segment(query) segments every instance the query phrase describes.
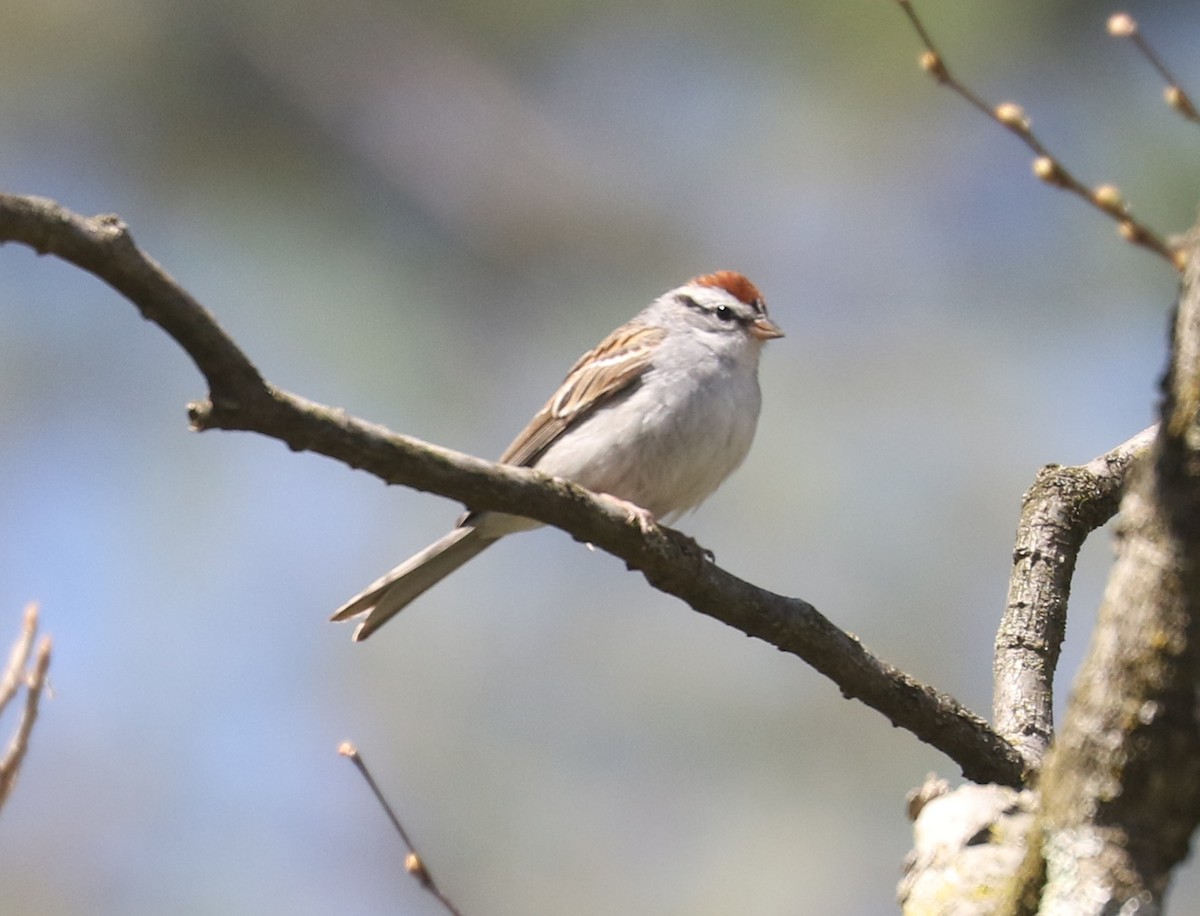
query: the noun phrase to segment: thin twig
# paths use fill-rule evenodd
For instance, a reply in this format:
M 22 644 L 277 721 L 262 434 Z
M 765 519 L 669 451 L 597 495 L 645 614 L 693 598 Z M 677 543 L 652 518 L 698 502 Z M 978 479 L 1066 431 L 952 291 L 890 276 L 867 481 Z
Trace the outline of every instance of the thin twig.
M 349 742 L 343 742 L 339 747 L 339 753 L 350 759 L 365 780 L 401 839 L 407 851 L 405 862 L 405 870 L 416 878 L 422 887 L 434 897 L 453 916 L 463 916 L 460 912 L 439 888 L 392 807 L 385 797 L 366 764 L 355 746 Z
M 0 713 L 2 713 L 27 677 L 26 666 L 36 636 L 38 624 L 38 606 L 36 602 L 31 602 L 25 607 L 21 635 L 13 645 L 8 663 L 0 680 Z
M 910 0 L 897 0 L 925 48 L 919 59 L 921 67 L 939 83 L 953 90 L 977 109 L 1018 137 L 1035 155 L 1033 170 L 1036 177 L 1048 184 L 1073 193 L 1117 223 L 1119 233 L 1126 241 L 1154 252 L 1167 260 L 1179 271 L 1184 267 L 1184 255 L 1181 249 L 1172 247 L 1150 228 L 1134 217 L 1119 190 L 1111 184 L 1103 184 L 1092 188 L 1080 181 L 1053 155 L 1032 130 L 1031 123 L 1021 106 L 1011 102 L 991 105 L 951 73 Z
M 1200 115 L 1189 96 L 1161 58 L 1141 33 L 1136 20 L 1126 13 L 1116 13 L 1108 21 L 1108 32 L 1115 37 L 1131 39 L 1138 50 L 1156 71 L 1166 84 L 1163 93 L 1165 102 L 1181 116 L 1194 123 L 1200 123 Z
M 51 656 L 51 640 L 45 636 L 38 646 L 32 670 L 25 672 L 25 661 L 29 657 L 27 648 L 22 652 L 21 678 L 26 684 L 26 696 L 23 711 L 15 733 L 0 763 L 0 809 L 4 805 L 14 786 L 28 747 L 31 733 L 38 714 L 40 698 L 45 683 Z M 26 628 L 18 642 L 26 641 L 31 618 L 34 632 L 36 632 L 37 611 L 35 605 L 30 605 L 26 610 Z

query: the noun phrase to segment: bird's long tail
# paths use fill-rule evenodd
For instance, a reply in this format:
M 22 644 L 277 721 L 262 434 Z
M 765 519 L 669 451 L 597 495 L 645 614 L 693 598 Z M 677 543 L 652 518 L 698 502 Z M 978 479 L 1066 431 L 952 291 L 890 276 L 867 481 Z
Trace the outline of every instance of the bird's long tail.
M 355 641 L 364 640 L 421 594 L 495 542 L 496 538 L 484 536 L 473 524 L 454 528 L 445 536 L 408 559 L 376 581 L 346 603 L 333 614 L 331 621 L 344 621 L 366 612 L 366 617 L 359 625 L 353 636 Z

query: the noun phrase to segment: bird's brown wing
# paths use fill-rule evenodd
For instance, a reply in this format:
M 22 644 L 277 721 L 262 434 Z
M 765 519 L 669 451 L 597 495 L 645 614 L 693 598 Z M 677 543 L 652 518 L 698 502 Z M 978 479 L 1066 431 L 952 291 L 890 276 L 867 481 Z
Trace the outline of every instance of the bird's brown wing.
M 636 382 L 649 365 L 655 348 L 666 333 L 663 329 L 634 323 L 624 326 L 611 334 L 595 348 L 582 356 L 569 371 L 561 386 L 518 435 L 501 456 L 499 462 L 522 466 L 532 466 L 545 450 L 574 424 L 585 417 L 593 410 Z

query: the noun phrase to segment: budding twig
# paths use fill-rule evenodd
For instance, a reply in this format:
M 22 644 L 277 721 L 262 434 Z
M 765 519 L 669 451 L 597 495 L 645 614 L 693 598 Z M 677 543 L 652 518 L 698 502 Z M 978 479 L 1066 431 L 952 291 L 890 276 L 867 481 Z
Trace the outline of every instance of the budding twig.
M 1128 241 L 1154 252 L 1167 260 L 1178 270 L 1184 269 L 1185 257 L 1181 250 L 1172 247 L 1151 229 L 1133 216 L 1118 190 L 1113 185 L 1105 184 L 1093 189 L 1079 180 L 1054 156 L 1034 133 L 1030 121 L 1021 106 L 1011 102 L 991 105 L 951 73 L 910 0 L 897 0 L 925 48 L 919 59 L 921 67 L 940 84 L 950 88 L 974 107 L 1018 137 L 1035 155 L 1033 170 L 1036 177 L 1048 184 L 1073 193 L 1116 222 L 1121 236 Z
M 15 732 L 0 760 L 0 808 L 11 793 L 28 748 L 30 736 L 37 717 L 41 695 L 45 685 L 51 656 L 51 640 L 47 637 L 43 638 L 37 648 L 32 667 L 27 667 L 37 631 L 38 609 L 34 602 L 26 607 L 21 635 L 15 643 L 8 663 L 0 680 L 0 712 L 14 697 L 23 684 L 26 691 L 24 707 Z
M 407 850 L 404 865 L 407 872 L 413 875 L 424 889 L 428 892 L 453 916 L 463 915 L 442 892 L 425 865 L 391 805 L 387 801 L 382 792 L 355 746 L 349 742 L 343 742 L 338 749 L 340 754 L 350 759 L 366 782 L 392 824 Z
M 1131 39 L 1139 51 L 1156 71 L 1167 85 L 1164 89 L 1164 98 L 1167 104 L 1184 118 L 1195 123 L 1200 123 L 1200 115 L 1188 95 L 1181 87 L 1173 74 L 1141 33 L 1136 21 L 1126 13 L 1116 13 L 1108 21 L 1108 32 L 1115 37 Z

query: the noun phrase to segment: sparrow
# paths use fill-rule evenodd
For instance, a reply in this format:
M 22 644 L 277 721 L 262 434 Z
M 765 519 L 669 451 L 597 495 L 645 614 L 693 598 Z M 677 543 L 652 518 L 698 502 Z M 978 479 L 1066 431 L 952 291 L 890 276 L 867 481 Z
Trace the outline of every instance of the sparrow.
M 644 526 L 671 520 L 700 504 L 744 461 L 754 437 L 761 404 L 758 370 L 763 344 L 784 334 L 768 316 L 766 304 L 755 285 L 739 272 L 723 270 L 696 277 L 659 297 L 576 361 L 556 391 L 500 456 L 501 463 L 534 468 L 621 501 Z M 399 565 L 338 608 L 331 620 L 343 621 L 365 615 L 352 638 L 363 641 L 420 595 L 505 535 L 540 527 L 540 522 L 507 513 L 468 511 L 450 532 Z

